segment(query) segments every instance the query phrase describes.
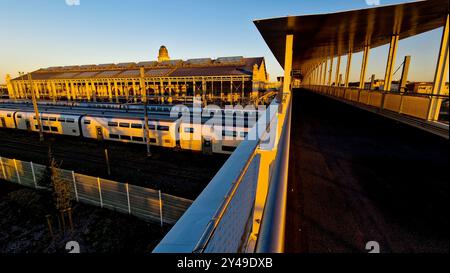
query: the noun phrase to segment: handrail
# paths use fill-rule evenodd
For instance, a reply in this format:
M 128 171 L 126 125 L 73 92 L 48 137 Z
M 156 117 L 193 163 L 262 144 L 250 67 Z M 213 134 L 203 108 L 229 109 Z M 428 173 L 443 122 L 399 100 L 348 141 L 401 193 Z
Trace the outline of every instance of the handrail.
M 434 94 L 422 93 L 406 92 L 394 91 L 378 90 L 372 89 L 368 89 L 350 86 L 348 87 L 341 86 L 337 86 L 331 85 L 333 86 L 325 85 L 306 85 L 304 86 L 323 87 L 327 87 L 345 89 L 349 89 L 362 91 L 375 92 L 385 94 L 393 94 L 405 96 L 424 97 L 449 98 L 449 95 Z
M 247 169 L 255 155 L 257 149 L 261 142 L 262 137 L 255 140 L 247 139 L 241 143 L 200 195 L 182 217 L 154 250 L 155 253 L 179 252 L 204 252 L 218 225 L 233 197 Z M 267 128 L 275 121 L 278 116 L 278 103 L 274 100 L 264 114 L 266 117 L 264 125 L 264 134 L 267 134 Z M 247 136 L 258 136 L 258 130 L 260 130 L 261 123 L 258 121 Z
M 210 221 L 202 236 L 194 249 L 193 253 L 200 253 L 204 252 L 208 244 L 227 209 L 235 193 L 243 179 L 255 156 L 257 148 L 260 144 L 262 139 L 264 139 L 267 134 L 267 130 L 275 120 L 277 116 L 273 113 L 271 113 L 269 108 L 269 112 L 264 113 L 271 115 L 269 120 L 266 124 L 266 128 L 264 128 L 263 134 L 258 139 L 254 147 L 250 156 L 246 161 L 244 167 L 240 173 L 238 179 L 234 182 L 232 187 L 225 197 L 223 202 L 216 212 L 214 216 Z M 258 121 L 253 129 L 256 130 L 257 133 L 259 124 Z
M 256 146 L 251 156 L 247 160 L 243 170 L 240 174 L 237 181 L 233 183 L 233 186 L 224 198 L 224 202 L 220 206 L 214 216 L 210 221 L 206 229 L 193 251 L 193 253 L 202 253 L 206 248 L 216 229 L 227 209 L 232 199 L 235 194 L 237 189 L 241 183 L 249 167 L 255 156 Z
M 256 253 L 280 253 L 284 252 L 285 226 L 288 175 L 289 155 L 291 123 L 292 107 L 292 99 L 289 95 L 289 100 L 287 104 L 286 115 L 278 147 L 278 152 L 275 160 L 276 164 L 273 173 L 271 177 L 262 219 L 261 226 L 256 247 Z
M 319 93 L 355 106 L 401 122 L 429 132 L 444 138 L 449 139 L 449 129 L 448 124 L 442 124 L 441 116 L 448 115 L 448 104 L 449 96 L 445 95 L 423 94 L 399 92 L 389 92 L 381 90 L 371 90 L 356 88 L 331 86 L 325 85 L 303 85 L 304 88 L 309 89 L 316 93 Z M 432 112 L 433 108 L 432 106 L 434 102 L 441 103 L 440 108 Z M 362 97 L 363 94 L 375 94 L 379 96 L 373 100 L 371 96 Z M 351 93 L 349 99 L 347 90 Z M 400 101 L 394 99 L 400 97 Z M 417 103 L 418 99 L 422 103 Z M 414 99 L 414 101 L 409 100 Z

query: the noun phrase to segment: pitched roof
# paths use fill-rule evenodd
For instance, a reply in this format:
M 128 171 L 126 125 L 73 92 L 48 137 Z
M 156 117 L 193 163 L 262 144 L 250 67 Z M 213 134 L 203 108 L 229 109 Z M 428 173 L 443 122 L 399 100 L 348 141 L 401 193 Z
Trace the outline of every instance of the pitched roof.
M 145 77 L 177 77 L 210 76 L 251 76 L 253 72 L 253 67 L 256 63 L 260 67 L 265 62 L 263 57 L 248 58 L 238 57 L 224 57 L 213 60 L 207 58 L 201 59 L 193 59 L 185 61 L 180 60 L 176 60 L 158 63 L 153 61 L 147 61 L 136 63 L 106 64 L 92 65 L 79 65 L 60 67 L 53 67 L 42 69 L 32 72 L 32 80 L 47 80 L 54 79 L 58 80 L 67 79 L 90 79 L 113 78 L 136 78 L 140 76 L 140 67 L 145 68 Z M 18 77 L 13 80 L 21 80 L 23 77 Z

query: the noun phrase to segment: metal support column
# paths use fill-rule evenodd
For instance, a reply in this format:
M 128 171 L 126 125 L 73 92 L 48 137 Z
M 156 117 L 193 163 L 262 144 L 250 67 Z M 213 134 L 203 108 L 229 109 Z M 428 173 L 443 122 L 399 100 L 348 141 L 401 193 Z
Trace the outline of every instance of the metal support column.
M 432 93 L 434 95 L 441 95 L 445 87 L 445 82 L 448 75 L 449 57 L 449 15 L 447 15 L 446 22 L 443 31 L 438 59 L 436 69 L 433 88 Z M 428 120 L 434 121 L 438 120 L 442 103 L 442 99 L 440 98 L 433 97 L 431 101 L 428 116 Z
M 364 89 L 365 85 L 365 81 L 366 77 L 367 67 L 370 50 L 370 46 L 369 45 L 365 45 L 364 48 L 362 64 L 361 68 L 360 77 L 359 89 Z
M 321 62 L 320 65 L 320 70 L 319 77 L 317 83 L 319 85 L 323 84 L 322 83 L 322 79 L 323 67 L 323 62 Z
M 325 59 L 324 64 L 324 69 L 323 74 L 322 85 L 326 85 L 326 77 L 327 73 L 328 59 Z
M 400 36 L 396 34 L 391 37 L 390 47 L 389 50 L 387 63 L 386 68 L 384 83 L 384 87 L 383 90 L 388 92 L 391 91 L 391 87 L 392 81 L 393 72 L 398 45 L 399 37 Z
M 284 72 L 283 93 L 287 93 L 290 92 L 291 78 L 292 67 L 293 49 L 293 36 L 292 34 L 288 34 L 287 36 L 286 34 L 286 48 L 285 55 Z
M 408 77 L 409 69 L 411 58 L 411 56 L 405 56 L 402 72 L 401 79 L 400 78 L 399 92 L 404 92 L 406 88 L 406 85 Z
M 338 55 L 337 60 L 336 70 L 335 79 L 335 86 L 338 87 L 339 87 L 340 84 L 339 79 L 340 69 L 341 59 L 341 55 Z
M 328 76 L 328 84 L 326 85 L 331 86 L 332 84 L 332 79 L 333 65 L 334 59 L 332 54 L 330 57 L 330 68 L 328 72 L 329 73 Z

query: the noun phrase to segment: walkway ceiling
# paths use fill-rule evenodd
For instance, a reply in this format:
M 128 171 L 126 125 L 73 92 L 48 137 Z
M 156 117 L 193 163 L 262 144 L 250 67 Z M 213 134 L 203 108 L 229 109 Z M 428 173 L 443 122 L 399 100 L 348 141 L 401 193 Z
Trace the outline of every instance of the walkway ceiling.
M 270 19 L 257 20 L 253 21 L 266 42 L 280 64 L 284 67 L 285 46 L 286 34 L 294 34 L 293 70 L 299 70 L 303 74 L 313 65 L 327 57 L 332 56 L 344 55 L 350 51 L 354 53 L 362 51 L 367 44 L 372 48 L 384 45 L 389 43 L 393 34 L 397 34 L 402 39 L 435 29 L 443 26 L 448 15 L 448 0 L 429 0 L 372 8 L 327 14 L 283 17 Z

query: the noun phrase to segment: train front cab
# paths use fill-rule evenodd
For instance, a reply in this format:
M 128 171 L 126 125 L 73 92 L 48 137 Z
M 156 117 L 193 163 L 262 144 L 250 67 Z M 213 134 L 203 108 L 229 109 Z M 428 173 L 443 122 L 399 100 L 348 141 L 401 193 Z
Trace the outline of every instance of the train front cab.
M 16 128 L 15 124 L 14 119 L 15 110 L 0 110 L 0 128 Z

